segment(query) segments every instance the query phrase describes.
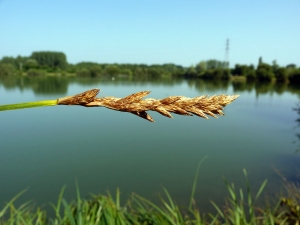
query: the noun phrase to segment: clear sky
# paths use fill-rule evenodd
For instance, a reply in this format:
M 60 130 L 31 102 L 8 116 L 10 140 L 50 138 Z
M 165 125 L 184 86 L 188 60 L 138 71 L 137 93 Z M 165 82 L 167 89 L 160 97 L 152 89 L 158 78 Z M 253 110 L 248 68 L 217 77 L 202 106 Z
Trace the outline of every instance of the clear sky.
M 4 56 L 29 56 L 34 51 L 60 51 L 66 54 L 69 63 L 77 63 L 83 61 L 89 61 L 101 63 L 135 63 L 154 64 L 173 63 L 185 66 L 195 65 L 202 60 L 214 59 L 225 60 L 226 39 L 229 38 L 229 59 L 231 68 L 235 63 L 256 65 L 261 55 L 264 62 L 271 63 L 275 59 L 279 65 L 284 66 L 290 63 L 300 66 L 300 0 L 173 0 L 48 0 L 0 0 L 0 59 Z

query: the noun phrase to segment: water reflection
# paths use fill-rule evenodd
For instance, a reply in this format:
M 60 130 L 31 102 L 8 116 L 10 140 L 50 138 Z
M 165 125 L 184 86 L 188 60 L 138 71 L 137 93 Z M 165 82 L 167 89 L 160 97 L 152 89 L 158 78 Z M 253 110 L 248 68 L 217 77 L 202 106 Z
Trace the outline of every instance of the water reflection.
M 232 85 L 234 91 L 237 92 L 251 92 L 255 87 L 255 83 L 254 81 L 250 81 L 248 82 L 233 82 Z
M 99 78 L 95 78 L 89 77 L 85 78 L 75 77 L 53 77 L 49 76 L 45 77 L 0 77 L 0 86 L 3 86 L 6 90 L 15 89 L 23 90 L 26 89 L 32 89 L 36 95 L 43 94 L 66 94 L 70 84 L 78 84 L 82 86 L 100 85 L 124 86 L 129 85 L 144 86 L 148 85 L 163 86 L 172 86 L 179 85 L 186 82 L 190 88 L 194 88 L 201 93 L 207 91 L 211 92 L 220 91 L 225 91 L 232 87 L 234 93 L 250 92 L 254 91 L 257 98 L 261 95 L 277 93 L 275 94 L 281 95 L 285 92 L 289 92 L 300 96 L 300 86 L 294 84 L 270 82 L 257 82 L 251 81 L 247 82 L 237 81 L 208 80 L 196 79 L 187 79 L 167 77 L 162 78 L 145 76 L 141 77 L 121 75 L 115 77 L 107 76 L 103 76 Z
M 227 90 L 230 86 L 230 81 L 218 80 L 212 80 L 194 79 L 187 79 L 187 84 L 188 82 L 189 87 L 193 87 L 201 93 L 205 92 L 206 90 L 208 91 L 215 92 L 213 91 Z
M 300 129 L 298 128 L 300 128 L 300 103 L 298 103 L 295 108 L 292 109 L 295 111 L 296 111 L 298 118 L 295 120 L 296 124 L 296 128 Z M 297 147 L 295 152 L 298 153 L 300 152 L 300 144 L 298 143 Z M 300 141 L 300 133 L 298 133 L 300 132 L 296 133 L 297 140 Z M 295 142 L 296 144 L 296 141 Z
M 65 77 L 54 77 L 48 76 L 50 77 L 38 77 L 34 78 L 26 77 L 1 77 L 0 81 L 0 85 L 2 85 L 6 90 L 17 89 L 21 90 L 22 91 L 26 89 L 32 89 L 33 91 L 36 95 L 43 94 L 63 94 L 67 93 L 68 86 L 69 82 L 69 79 Z

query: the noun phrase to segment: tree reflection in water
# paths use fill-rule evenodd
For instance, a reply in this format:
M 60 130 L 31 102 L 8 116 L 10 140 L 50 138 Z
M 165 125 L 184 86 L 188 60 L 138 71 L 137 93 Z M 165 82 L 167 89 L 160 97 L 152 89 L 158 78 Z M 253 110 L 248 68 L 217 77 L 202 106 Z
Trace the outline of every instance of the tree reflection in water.
M 300 102 L 298 103 L 297 104 L 295 108 L 292 109 L 297 112 L 298 117 L 295 121 L 297 125 L 296 124 L 296 128 L 300 128 Z M 296 153 L 299 153 L 300 151 L 300 146 L 299 142 L 296 149 Z M 297 140 L 300 141 L 300 133 L 296 133 Z

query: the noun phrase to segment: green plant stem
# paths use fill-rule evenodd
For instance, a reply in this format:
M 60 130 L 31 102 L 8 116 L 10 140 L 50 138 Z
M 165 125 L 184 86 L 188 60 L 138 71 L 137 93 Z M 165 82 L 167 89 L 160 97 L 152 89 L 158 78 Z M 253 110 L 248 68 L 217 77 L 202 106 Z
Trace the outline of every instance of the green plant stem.
M 0 111 L 12 110 L 28 108 L 39 107 L 49 106 L 53 106 L 57 105 L 57 100 L 45 100 L 43 101 L 29 102 L 13 104 L 4 105 L 0 105 Z

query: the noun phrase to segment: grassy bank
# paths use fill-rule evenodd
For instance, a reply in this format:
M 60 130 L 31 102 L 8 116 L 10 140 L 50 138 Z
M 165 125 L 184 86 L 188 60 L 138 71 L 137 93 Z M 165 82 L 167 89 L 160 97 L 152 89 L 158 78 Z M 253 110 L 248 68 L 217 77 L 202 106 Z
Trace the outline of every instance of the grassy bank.
M 145 225 L 156 224 L 196 224 L 200 225 L 209 224 L 249 224 L 253 225 L 258 224 L 300 224 L 300 188 L 295 184 L 290 184 L 286 183 L 286 194 L 287 198 L 279 198 L 274 200 L 278 204 L 268 205 L 258 207 L 256 202 L 268 181 L 263 182 L 258 192 L 252 195 L 246 172 L 244 169 L 246 188 L 246 194 L 241 189 L 236 190 L 233 184 L 231 184 L 224 179 L 224 181 L 229 193 L 229 197 L 223 206 L 219 206 L 211 202 L 215 208 L 217 213 L 213 214 L 209 213 L 204 215 L 197 207 L 194 197 L 197 178 L 194 182 L 189 206 L 185 208 L 179 208 L 171 197 L 166 189 L 163 189 L 165 195 L 160 198 L 161 204 L 157 205 L 139 195 L 133 194 L 128 198 L 125 204 L 121 205 L 120 200 L 120 191 L 118 188 L 114 197 L 112 194 L 100 195 L 93 195 L 88 199 L 81 198 L 78 186 L 76 191 L 77 197 L 75 201 L 68 203 L 63 197 L 65 186 L 61 191 L 56 204 L 51 204 L 53 208 L 55 216 L 52 218 L 47 217 L 47 212 L 38 207 L 33 207 L 30 202 L 25 203 L 17 207 L 13 202 L 26 191 L 20 193 L 16 196 L 1 209 L 0 214 L 0 224 L 57 224 L 69 224 L 73 225 L 78 224 L 141 224 Z

